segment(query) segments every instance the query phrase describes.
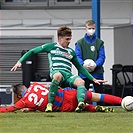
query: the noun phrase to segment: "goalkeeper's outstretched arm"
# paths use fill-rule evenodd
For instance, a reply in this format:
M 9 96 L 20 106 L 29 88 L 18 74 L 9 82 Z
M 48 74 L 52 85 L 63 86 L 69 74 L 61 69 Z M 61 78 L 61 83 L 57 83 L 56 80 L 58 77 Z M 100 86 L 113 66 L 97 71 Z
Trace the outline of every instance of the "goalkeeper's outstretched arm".
M 17 110 L 19 110 L 14 106 L 4 106 L 6 107 L 1 107 L 0 109 L 0 113 L 13 112 Z

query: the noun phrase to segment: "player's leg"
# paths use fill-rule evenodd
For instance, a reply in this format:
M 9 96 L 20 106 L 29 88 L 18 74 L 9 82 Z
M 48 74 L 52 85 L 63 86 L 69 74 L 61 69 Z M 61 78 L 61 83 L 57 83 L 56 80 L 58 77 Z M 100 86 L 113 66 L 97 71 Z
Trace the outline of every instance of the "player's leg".
M 95 106 L 91 104 L 86 104 L 85 109 L 85 111 L 92 112 L 103 112 L 107 113 L 110 112 L 114 112 L 113 108 L 109 107 L 104 107 L 99 105 Z
M 92 97 L 91 101 L 98 102 L 103 102 L 109 104 L 120 105 L 122 100 L 122 98 L 120 97 L 107 94 L 103 94 L 95 93 L 92 92 Z
M 84 85 L 84 80 L 83 80 L 78 76 L 72 76 L 70 83 L 71 87 L 73 84 L 76 88 L 77 86 L 77 93 L 78 105 L 75 111 L 77 112 L 81 112 L 85 107 L 84 99 L 85 95 L 86 89 Z
M 53 74 L 53 79 L 51 83 L 50 88 L 48 95 L 48 102 L 47 107 L 45 111 L 48 112 L 52 112 L 52 104 L 56 95 L 58 90 L 58 86 L 62 78 L 62 74 L 59 72 Z
M 87 104 L 87 106 L 85 108 L 86 111 L 95 112 L 114 112 L 113 108 L 109 107 L 105 107 L 104 109 L 104 107 L 99 105 L 95 106 L 90 104 Z M 85 98 L 85 102 L 96 101 L 96 102 L 100 100 L 100 94 L 99 93 L 95 93 L 98 95 L 93 95 L 96 94 L 90 91 L 86 91 Z
M 99 102 L 103 102 L 108 104 L 121 105 L 122 98 L 120 97 L 115 96 L 107 94 L 103 94 L 95 93 L 92 92 L 91 96 L 92 94 L 92 97 L 89 96 L 90 94 L 89 90 L 87 93 L 89 98 L 88 97 L 88 101 Z M 109 111 L 107 112 L 114 112 L 114 109 L 110 107 L 104 108 Z
M 91 104 L 86 104 L 85 109 L 85 111 L 92 112 L 96 112 L 95 107 L 97 107 Z

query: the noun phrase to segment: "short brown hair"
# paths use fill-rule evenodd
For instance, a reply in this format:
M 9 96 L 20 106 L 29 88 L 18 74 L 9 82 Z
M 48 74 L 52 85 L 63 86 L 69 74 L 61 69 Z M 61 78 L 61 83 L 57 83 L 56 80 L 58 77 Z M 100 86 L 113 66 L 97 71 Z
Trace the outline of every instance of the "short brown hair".
M 58 36 L 63 36 L 61 37 L 66 36 L 71 36 L 72 33 L 70 28 L 66 26 L 61 26 L 57 31 Z
M 86 26 L 94 25 L 96 23 L 92 20 L 88 20 L 87 22 L 86 20 Z
M 21 84 L 15 84 L 13 85 L 12 86 L 13 92 L 18 95 L 20 90 L 23 85 Z

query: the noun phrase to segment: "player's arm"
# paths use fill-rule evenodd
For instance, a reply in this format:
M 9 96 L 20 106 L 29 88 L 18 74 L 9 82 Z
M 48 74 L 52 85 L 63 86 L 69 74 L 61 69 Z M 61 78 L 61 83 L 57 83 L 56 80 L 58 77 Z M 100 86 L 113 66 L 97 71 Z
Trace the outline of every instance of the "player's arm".
M 38 47 L 32 49 L 25 53 L 18 61 L 13 67 L 11 70 L 12 71 L 17 71 L 15 70 L 19 67 L 21 67 L 23 61 L 24 61 L 29 58 L 35 54 L 36 54 L 43 51 L 43 50 L 42 46 L 38 46 Z
M 14 106 L 4 106 L 6 107 L 1 107 L 0 109 L 0 113 L 2 113 L 13 112 L 17 110 L 18 109 Z
M 45 44 L 41 46 L 36 47 L 30 50 L 23 55 L 12 68 L 11 71 L 16 71 L 17 68 L 22 66 L 22 62 L 34 55 L 38 53 L 44 52 L 48 52 L 54 44 L 55 43 L 49 43 Z
M 2 107 L 0 109 L 0 113 L 13 112 L 17 110 L 19 110 L 23 108 L 25 108 L 25 103 L 21 98 L 19 101 L 14 104 L 15 105 Z
M 25 53 L 18 61 L 22 63 L 24 61 L 30 57 L 38 53 L 47 52 L 49 52 L 51 50 L 55 43 L 48 43 L 43 45 L 42 45 L 34 48 Z
M 108 82 L 103 80 L 98 80 L 93 77 L 84 67 L 80 64 L 76 56 L 76 54 L 72 60 L 72 62 L 77 69 L 79 73 L 83 74 L 83 75 L 89 79 L 97 84 Z

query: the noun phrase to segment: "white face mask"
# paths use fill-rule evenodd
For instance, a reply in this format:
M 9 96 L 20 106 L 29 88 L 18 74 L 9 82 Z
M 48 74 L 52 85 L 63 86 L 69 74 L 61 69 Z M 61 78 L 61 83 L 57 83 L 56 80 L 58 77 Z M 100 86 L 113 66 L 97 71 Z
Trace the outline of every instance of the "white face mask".
M 89 29 L 88 28 L 87 33 L 89 36 L 93 36 L 95 32 L 95 29 Z

